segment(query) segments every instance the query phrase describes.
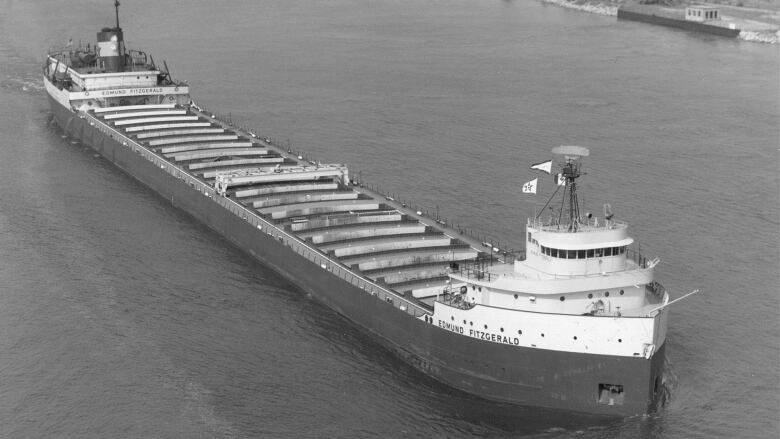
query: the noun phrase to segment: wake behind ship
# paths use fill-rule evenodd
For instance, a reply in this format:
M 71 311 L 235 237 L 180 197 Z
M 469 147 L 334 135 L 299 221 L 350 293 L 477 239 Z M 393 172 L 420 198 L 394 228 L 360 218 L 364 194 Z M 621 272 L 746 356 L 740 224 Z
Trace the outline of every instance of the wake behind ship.
M 311 163 L 192 104 L 188 84 L 173 79 L 168 69 L 157 66 L 150 55 L 125 48 L 117 4 L 117 26 L 98 31 L 96 44 L 52 50 L 45 61 L 43 79 L 57 124 L 69 135 L 92 147 L 111 162 L 303 289 L 374 336 L 377 341 L 420 370 L 450 386 L 493 401 L 616 416 L 649 413 L 662 401 L 662 380 L 669 296 L 652 275 L 658 260 L 649 261 L 633 249 L 627 226 L 606 210 L 604 218 L 580 215 L 576 184 L 587 148 L 555 147 L 563 190 L 561 215 L 529 219 L 524 230 L 525 254 L 514 254 L 460 233 L 445 223 L 373 191 L 351 177 L 346 165 Z

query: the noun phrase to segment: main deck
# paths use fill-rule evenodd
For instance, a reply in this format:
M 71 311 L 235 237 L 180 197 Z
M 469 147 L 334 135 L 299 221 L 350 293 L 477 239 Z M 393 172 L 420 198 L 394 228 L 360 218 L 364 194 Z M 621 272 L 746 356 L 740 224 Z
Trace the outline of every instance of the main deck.
M 237 204 L 311 247 L 356 275 L 367 279 L 426 309 L 432 309 L 432 299 L 447 287 L 447 270 L 453 264 L 471 263 L 492 253 L 493 248 L 389 197 L 328 171 L 326 167 L 304 159 L 246 131 L 230 125 L 195 107 L 172 104 L 158 104 L 100 108 L 89 111 L 88 116 L 116 131 L 144 148 L 146 153 L 175 166 L 182 176 L 209 188 L 215 187 L 215 180 L 226 175 L 240 176 L 225 189 L 214 191 L 214 197 L 222 197 Z

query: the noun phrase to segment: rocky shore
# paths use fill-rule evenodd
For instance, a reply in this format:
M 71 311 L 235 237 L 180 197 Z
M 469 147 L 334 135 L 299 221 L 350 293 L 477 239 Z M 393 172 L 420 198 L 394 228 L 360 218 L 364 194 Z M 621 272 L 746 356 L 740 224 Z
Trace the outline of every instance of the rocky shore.
M 699 1 L 679 0 L 646 0 L 642 2 L 648 7 L 652 7 L 668 11 L 684 11 L 686 6 L 697 4 L 709 4 L 720 8 L 721 20 L 725 26 L 732 25 L 741 31 L 738 37 L 744 41 L 776 44 L 780 42 L 780 1 L 768 0 L 703 0 Z M 638 0 L 540 0 L 544 3 L 595 14 L 616 16 L 619 8 L 624 5 L 638 3 Z

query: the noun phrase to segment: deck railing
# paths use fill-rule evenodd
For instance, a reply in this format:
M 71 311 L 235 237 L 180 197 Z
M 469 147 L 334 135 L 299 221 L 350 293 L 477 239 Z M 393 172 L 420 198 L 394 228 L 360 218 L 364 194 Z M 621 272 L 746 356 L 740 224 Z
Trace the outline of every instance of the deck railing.
M 648 261 L 647 258 L 642 255 L 639 248 L 635 248 L 629 247 L 626 252 L 626 257 L 628 260 L 632 260 L 636 263 L 638 267 L 643 269 L 648 268 L 653 261 Z
M 492 273 L 491 270 L 492 265 L 489 259 L 479 259 L 474 262 L 470 262 L 459 265 L 455 268 L 450 268 L 451 272 L 463 278 L 483 282 L 491 282 L 494 277 L 498 278 L 503 274 L 499 273 Z M 636 248 L 630 247 L 626 249 L 626 259 L 635 263 L 638 268 L 645 269 L 650 268 L 655 265 L 658 261 L 657 259 L 649 260 L 641 254 L 639 247 Z M 575 275 L 562 275 L 560 274 L 553 277 L 567 278 L 573 276 L 580 276 L 579 274 Z M 493 258 L 495 264 L 503 264 L 500 259 Z M 601 275 L 601 270 L 597 273 L 590 273 L 593 275 Z M 596 259 L 597 257 L 589 259 Z
M 578 225 L 577 232 L 591 232 L 618 229 L 628 227 L 627 223 L 623 221 L 613 219 L 608 221 L 594 217 L 580 220 Z M 528 219 L 528 225 L 536 229 L 547 232 L 553 232 L 570 233 L 568 224 L 557 223 L 551 220 L 544 221 L 539 219 Z
M 470 302 L 466 296 L 457 291 L 454 292 L 450 291 L 446 291 L 441 295 L 437 295 L 437 301 L 450 306 L 464 310 L 468 310 L 476 306 L 476 302 Z
M 478 281 L 487 282 L 492 282 L 492 277 L 496 277 L 499 275 L 492 274 L 488 269 L 474 268 L 470 267 L 466 267 L 458 270 L 456 272 L 459 276 L 468 279 L 473 279 Z
M 214 201 L 229 211 L 245 220 L 257 228 L 259 232 L 265 233 L 278 240 L 300 255 L 351 284 L 384 301 L 415 317 L 419 317 L 432 314 L 431 310 L 409 300 L 403 296 L 351 271 L 343 266 L 340 262 L 329 257 L 316 248 L 309 245 L 304 241 L 297 237 L 288 233 L 232 199 L 221 196 L 210 186 L 199 180 L 187 171 L 179 167 L 103 122 L 90 113 L 80 113 L 80 116 L 97 129 L 110 137 L 117 139 L 122 145 L 132 150 L 173 176 L 184 181 L 188 185 Z

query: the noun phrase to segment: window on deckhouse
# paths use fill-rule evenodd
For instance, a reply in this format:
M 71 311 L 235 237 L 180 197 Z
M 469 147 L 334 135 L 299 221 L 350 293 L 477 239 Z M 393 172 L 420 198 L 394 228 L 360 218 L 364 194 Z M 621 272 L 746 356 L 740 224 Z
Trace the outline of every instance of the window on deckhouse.
M 541 246 L 541 252 L 545 255 L 555 258 L 564 259 L 586 259 L 623 255 L 626 251 L 626 246 L 614 247 L 610 247 L 595 249 L 571 250 L 557 249 L 544 246 Z

